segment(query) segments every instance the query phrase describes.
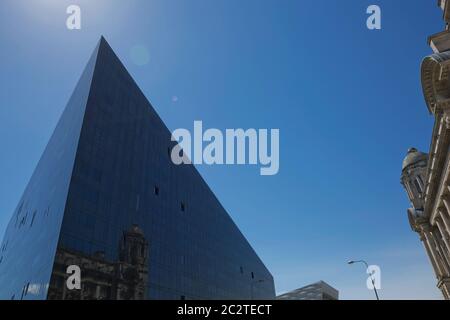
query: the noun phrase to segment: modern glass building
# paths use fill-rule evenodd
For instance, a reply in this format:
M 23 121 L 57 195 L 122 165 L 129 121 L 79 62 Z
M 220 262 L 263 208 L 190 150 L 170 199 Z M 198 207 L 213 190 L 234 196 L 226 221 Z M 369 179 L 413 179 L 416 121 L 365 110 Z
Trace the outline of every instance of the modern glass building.
M 103 37 L 94 51 L 9 223 L 0 250 L 0 299 L 275 299 L 275 292 L 272 276 L 197 171 L 192 165 L 176 165 L 171 162 L 170 151 L 174 145 L 171 134 Z M 81 271 L 81 289 L 69 289 L 67 285 L 70 265 L 77 265 Z

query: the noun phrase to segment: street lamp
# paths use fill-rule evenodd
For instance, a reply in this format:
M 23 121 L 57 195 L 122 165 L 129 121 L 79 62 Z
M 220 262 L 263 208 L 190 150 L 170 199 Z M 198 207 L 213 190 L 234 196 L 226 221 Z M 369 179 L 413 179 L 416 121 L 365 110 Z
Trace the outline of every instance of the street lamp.
M 255 284 L 264 282 L 266 280 L 262 279 L 260 279 L 258 280 L 253 281 L 250 283 L 251 287 L 251 300 L 255 299 L 254 298 L 253 292 L 253 288 Z
M 362 263 L 366 266 L 366 270 L 370 269 L 368 263 L 364 260 L 352 260 L 347 262 L 349 263 L 347 264 Z M 379 298 L 376 287 L 375 286 L 375 282 L 372 276 L 372 273 L 370 273 L 370 277 L 374 290 L 376 297 L 377 300 L 379 300 Z

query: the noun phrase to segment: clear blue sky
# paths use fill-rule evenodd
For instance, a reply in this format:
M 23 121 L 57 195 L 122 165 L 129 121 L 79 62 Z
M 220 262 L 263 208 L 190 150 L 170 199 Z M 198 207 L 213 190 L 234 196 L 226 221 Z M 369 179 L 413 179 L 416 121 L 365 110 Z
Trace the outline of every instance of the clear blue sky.
M 229 0 L 163 0 L 159 1 L 117 0 L 2 0 L 0 6 L 0 234 L 2 234 L 67 101 L 100 35 L 104 35 L 170 129 L 192 128 L 194 120 L 202 120 L 205 127 L 224 128 L 280 128 L 280 170 L 277 176 L 260 176 L 257 166 L 197 166 L 200 172 L 273 274 L 279 293 L 322 279 L 339 289 L 343 299 L 373 298 L 373 293 L 365 288 L 366 276 L 362 266 L 347 266 L 348 259 L 365 259 L 370 263 L 380 265 L 382 272 L 381 298 L 440 298 L 431 268 L 417 235 L 410 230 L 406 215 L 408 202 L 399 182 L 402 159 L 410 145 L 426 151 L 429 146 L 433 119 L 427 112 L 421 92 L 419 68 L 421 59 L 431 51 L 426 42 L 427 36 L 444 29 L 440 10 L 433 1 L 371 0 L 297 0 L 293 1 Z M 376 3 L 382 8 L 382 31 L 370 31 L 365 27 L 366 7 Z M 79 4 L 82 10 L 82 30 L 70 31 L 65 28 L 66 9 L 69 4 Z M 148 63 L 141 65 L 133 56 L 136 47 L 148 50 Z

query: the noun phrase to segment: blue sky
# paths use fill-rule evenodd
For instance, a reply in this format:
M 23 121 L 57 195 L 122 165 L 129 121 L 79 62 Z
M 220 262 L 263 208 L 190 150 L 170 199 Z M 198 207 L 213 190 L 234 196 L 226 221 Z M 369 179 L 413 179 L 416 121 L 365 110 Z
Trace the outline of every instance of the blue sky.
M 277 292 L 281 293 L 322 279 L 339 289 L 342 299 L 373 299 L 373 293 L 365 288 L 366 276 L 362 265 L 346 265 L 348 259 L 364 259 L 381 267 L 382 283 L 381 298 L 430 299 L 441 298 L 429 263 L 418 237 L 410 229 L 406 216 L 407 198 L 399 182 L 402 160 L 411 145 L 426 151 L 430 142 L 433 119 L 428 113 L 421 92 L 419 67 L 422 58 L 432 52 L 425 42 L 428 36 L 443 29 L 442 13 L 433 1 L 373 0 L 280 1 L 270 0 L 160 0 L 95 0 L 2 0 L 0 4 L 0 197 L 0 234 L 2 234 L 67 101 L 100 35 L 104 35 L 169 128 L 193 128 L 193 120 L 202 120 L 205 128 L 280 128 L 280 172 L 274 176 L 259 176 L 259 166 L 197 166 L 200 172 L 273 274 Z M 382 30 L 370 32 L 366 27 L 366 7 L 371 4 L 380 5 L 382 12 Z M 82 12 L 82 30 L 69 31 L 66 27 L 66 7 L 71 4 L 80 5 Z M 145 65 L 135 57 L 140 48 L 149 54 Z

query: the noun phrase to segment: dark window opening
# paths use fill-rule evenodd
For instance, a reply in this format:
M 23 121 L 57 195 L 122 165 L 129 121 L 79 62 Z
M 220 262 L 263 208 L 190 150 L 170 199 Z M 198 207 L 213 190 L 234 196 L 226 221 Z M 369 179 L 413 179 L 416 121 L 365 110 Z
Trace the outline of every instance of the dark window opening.
M 242 265 L 240 268 L 240 273 L 243 274 L 244 272 Z
M 254 273 L 252 271 L 251 274 L 252 279 L 254 279 Z
M 155 195 L 159 195 L 159 187 L 158 186 L 154 186 L 154 193 Z
M 24 291 L 25 297 L 27 295 L 29 288 L 30 283 L 27 283 L 27 284 Z
M 36 209 L 33 213 L 32 219 L 30 225 L 30 227 L 32 227 L 35 219 L 35 217 L 37 213 Z
M 181 295 L 180 298 L 180 300 L 186 300 L 184 295 Z
M 421 176 L 417 176 L 417 180 L 418 179 L 421 186 L 424 186 L 423 180 L 422 180 Z
M 19 229 L 24 225 L 25 225 L 27 220 L 28 212 L 22 217 L 22 219 L 20 221 L 19 225 Z
M 422 189 L 417 180 L 415 180 L 413 181 L 416 188 L 419 194 L 422 193 Z
M 183 213 L 185 210 L 185 205 L 182 201 L 181 203 L 181 208 L 180 208 Z
M 25 291 L 26 285 L 24 285 L 22 289 L 20 301 L 21 299 L 22 301 L 25 294 Z

